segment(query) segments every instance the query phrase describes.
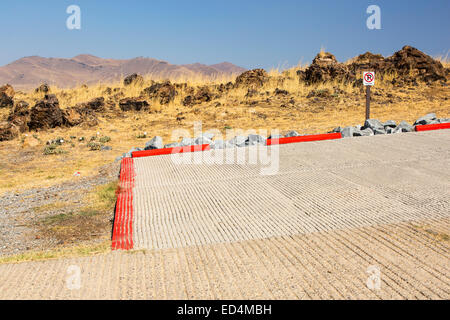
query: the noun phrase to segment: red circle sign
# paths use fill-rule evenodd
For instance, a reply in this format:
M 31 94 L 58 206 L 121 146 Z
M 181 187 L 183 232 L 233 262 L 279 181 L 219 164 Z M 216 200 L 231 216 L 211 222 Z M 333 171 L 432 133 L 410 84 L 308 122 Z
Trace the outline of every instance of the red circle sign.
M 364 79 L 365 81 L 371 83 L 369 82 L 373 82 L 374 78 L 374 75 L 371 73 L 367 73 L 364 75 Z

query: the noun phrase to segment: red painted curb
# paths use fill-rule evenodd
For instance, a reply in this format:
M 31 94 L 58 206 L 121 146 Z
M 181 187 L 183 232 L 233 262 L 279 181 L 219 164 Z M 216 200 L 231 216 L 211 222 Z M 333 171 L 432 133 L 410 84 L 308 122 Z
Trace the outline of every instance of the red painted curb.
M 420 125 L 418 125 L 415 127 L 415 131 L 419 132 L 422 131 L 426 131 L 444 129 L 450 129 L 450 123 L 441 123 L 439 124 Z
M 116 192 L 117 199 L 115 216 L 112 239 L 112 250 L 122 249 L 123 250 L 128 250 L 133 248 L 133 224 L 132 226 L 133 218 L 133 192 L 135 172 L 134 171 L 134 162 L 132 158 L 123 158 L 121 165 L 120 180 L 118 188 Z
M 201 145 L 196 145 L 181 147 L 168 148 L 158 149 L 140 151 L 136 151 L 132 152 L 132 157 L 135 158 L 152 156 L 172 154 L 190 152 L 201 151 L 205 151 L 210 150 L 210 145 L 208 144 L 205 144 Z
M 337 132 L 339 133 L 332 133 L 324 134 L 312 135 L 300 136 L 283 138 L 275 139 L 269 139 L 266 141 L 266 145 L 271 145 L 284 144 L 302 142 L 316 141 L 327 140 L 338 139 L 342 138 L 342 137 L 341 133 Z

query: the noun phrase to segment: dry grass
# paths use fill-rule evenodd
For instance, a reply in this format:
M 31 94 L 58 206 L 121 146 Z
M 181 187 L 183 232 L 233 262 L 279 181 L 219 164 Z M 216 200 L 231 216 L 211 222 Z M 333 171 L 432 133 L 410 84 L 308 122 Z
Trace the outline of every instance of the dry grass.
M 79 246 L 60 248 L 50 250 L 42 251 L 32 251 L 16 255 L 0 257 L 0 264 L 11 263 L 18 263 L 34 261 L 40 261 L 54 259 L 69 258 L 87 256 L 100 254 L 107 253 L 111 251 L 111 245 L 110 241 L 106 241 L 96 244 L 92 244 Z
M 86 195 L 84 201 L 86 205 L 80 209 L 67 211 L 66 209 L 63 213 L 50 214 L 38 219 L 35 224 L 41 237 L 48 237 L 54 239 L 63 244 L 82 242 L 109 236 L 114 207 L 116 200 L 117 180 L 110 183 L 96 187 Z M 55 202 L 39 208 L 39 210 L 43 210 L 55 212 L 61 203 Z M 69 208 L 70 204 L 65 205 Z

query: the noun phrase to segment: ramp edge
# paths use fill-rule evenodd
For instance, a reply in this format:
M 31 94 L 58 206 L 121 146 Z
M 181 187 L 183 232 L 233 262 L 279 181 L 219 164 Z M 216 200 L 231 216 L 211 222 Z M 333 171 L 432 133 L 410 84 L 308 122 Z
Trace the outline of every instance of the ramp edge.
M 129 250 L 133 248 L 133 191 L 135 174 L 134 165 L 134 160 L 131 158 L 124 158 L 121 163 L 120 178 L 119 185 L 116 191 L 117 197 L 112 239 L 112 250 Z

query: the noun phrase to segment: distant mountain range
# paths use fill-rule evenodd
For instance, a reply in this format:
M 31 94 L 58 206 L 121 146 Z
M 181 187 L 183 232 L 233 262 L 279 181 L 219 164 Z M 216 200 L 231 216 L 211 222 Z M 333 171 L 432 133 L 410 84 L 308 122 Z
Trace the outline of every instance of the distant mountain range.
M 60 58 L 47 58 L 36 56 L 25 57 L 4 66 L 0 67 L 0 86 L 4 84 L 8 83 L 19 89 L 25 89 L 35 87 L 42 83 L 47 83 L 51 85 L 56 85 L 63 88 L 72 87 L 83 84 L 89 84 L 101 82 L 107 83 L 119 80 L 132 73 L 138 73 L 142 75 L 147 75 L 157 79 L 170 79 L 190 77 L 197 75 L 214 78 L 224 75 L 239 74 L 247 70 L 228 62 L 211 65 L 206 65 L 198 63 L 182 65 L 176 65 L 156 59 L 140 57 L 126 60 L 104 59 L 91 55 L 83 54 L 70 59 Z

